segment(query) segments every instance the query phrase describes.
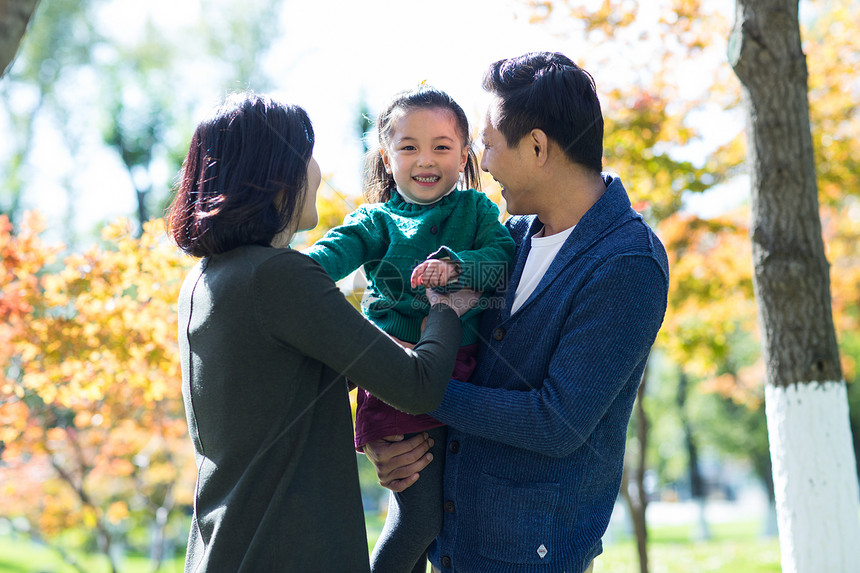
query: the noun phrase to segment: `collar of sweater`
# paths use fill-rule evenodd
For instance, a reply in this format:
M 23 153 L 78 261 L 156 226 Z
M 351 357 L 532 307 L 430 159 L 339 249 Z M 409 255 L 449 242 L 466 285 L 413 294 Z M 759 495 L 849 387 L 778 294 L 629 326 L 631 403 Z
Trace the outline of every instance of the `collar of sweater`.
M 400 188 L 398 184 L 394 188 L 396 192 L 397 192 L 406 203 L 425 205 L 431 205 L 437 202 L 442 198 L 454 192 L 458 188 L 456 183 L 448 192 L 441 196 L 431 201 L 421 201 L 416 199 L 412 199 L 405 193 Z
M 385 207 L 390 211 L 410 216 L 414 216 L 426 211 L 438 208 L 450 208 L 457 203 L 461 191 L 455 190 L 433 203 L 428 205 L 424 205 L 406 202 L 400 194 L 395 191 L 387 202 Z

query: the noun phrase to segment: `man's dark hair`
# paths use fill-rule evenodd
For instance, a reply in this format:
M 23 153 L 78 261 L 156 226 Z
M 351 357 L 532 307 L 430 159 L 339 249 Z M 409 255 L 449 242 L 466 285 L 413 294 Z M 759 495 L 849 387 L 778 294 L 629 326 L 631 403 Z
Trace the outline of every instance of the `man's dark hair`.
M 276 235 L 295 222 L 302 208 L 306 191 L 308 166 L 314 148 L 314 132 L 308 115 L 301 107 L 281 104 L 267 97 L 247 92 L 229 97 L 213 116 L 199 124 L 193 136 L 167 219 L 169 232 L 176 244 L 187 254 L 200 257 L 222 253 L 243 245 L 270 245 Z
M 500 60 L 491 65 L 484 76 L 483 89 L 499 98 L 495 128 L 502 132 L 508 146 L 515 146 L 533 129 L 539 129 L 561 146 L 570 160 L 598 172 L 602 171 L 603 137 L 603 119 L 594 81 L 591 75 L 563 54 L 550 52 L 531 52 L 518 57 Z

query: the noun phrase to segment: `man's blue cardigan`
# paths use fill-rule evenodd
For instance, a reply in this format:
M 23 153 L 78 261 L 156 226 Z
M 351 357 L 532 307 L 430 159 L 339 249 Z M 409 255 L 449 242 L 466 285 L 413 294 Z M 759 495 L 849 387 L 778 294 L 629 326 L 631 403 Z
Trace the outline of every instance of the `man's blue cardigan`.
M 628 423 L 643 371 L 666 309 L 669 276 L 667 256 L 659 239 L 635 211 L 619 178 L 604 173 L 607 190 L 580 220 L 531 296 L 512 317 L 510 309 L 530 247 L 530 237 L 543 226 L 535 216 L 513 217 L 506 223 L 517 245 L 516 261 L 506 292 L 496 299 L 497 307 L 484 313 L 477 369 L 469 383 L 451 381 L 441 406 L 430 414 L 450 426 L 445 461 L 443 529 L 431 551 L 431 561 L 443 571 L 504 573 L 549 572 L 580 573 L 602 550 L 602 539 L 619 492 Z

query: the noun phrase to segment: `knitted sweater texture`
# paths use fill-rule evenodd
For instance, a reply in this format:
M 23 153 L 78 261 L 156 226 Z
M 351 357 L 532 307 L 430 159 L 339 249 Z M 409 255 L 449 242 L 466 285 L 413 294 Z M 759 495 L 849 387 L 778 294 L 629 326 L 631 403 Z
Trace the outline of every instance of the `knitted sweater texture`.
M 344 224 L 331 230 L 305 252 L 322 266 L 336 282 L 363 266 L 369 283 L 362 305 L 364 313 L 382 329 L 399 339 L 412 343 L 419 338 L 421 323 L 429 308 L 423 287 L 411 288 L 410 279 L 413 268 L 431 256 L 447 256 L 460 263 L 461 274 L 454 288 L 467 287 L 482 291 L 491 291 L 499 287 L 509 270 L 514 251 L 514 243 L 504 225 L 500 223 L 498 207 L 483 193 L 472 189 L 453 192 L 431 205 L 408 204 L 395 192 L 387 202 L 361 205 L 345 219 Z M 463 344 L 476 343 L 480 309 L 474 309 L 463 317 Z
M 423 336 L 413 352 L 407 352 L 353 308 L 317 263 L 293 250 L 248 246 L 202 260 L 187 276 L 179 298 L 179 339 L 183 393 L 189 432 L 196 455 L 198 475 L 185 569 L 186 573 L 299 571 L 306 572 L 369 572 L 367 542 L 359 486 L 346 377 L 403 410 L 418 414 L 440 404 L 461 336 L 461 324 L 453 310 L 433 307 Z
M 530 237 L 543 226 L 534 216 L 511 218 L 507 224 L 517 245 L 517 256 L 508 290 L 500 295 L 505 303 L 484 313 L 478 365 L 470 383 L 451 381 L 441 406 L 430 414 L 449 425 L 444 484 L 446 507 L 443 529 L 431 552 L 431 561 L 443 571 L 509 573 L 580 573 L 602 550 L 601 542 L 619 491 L 628 421 L 648 356 L 666 310 L 669 274 L 665 250 L 652 230 L 633 209 L 620 179 L 604 173 L 607 190 L 578 223 L 531 296 L 513 316 L 510 309 L 530 247 Z

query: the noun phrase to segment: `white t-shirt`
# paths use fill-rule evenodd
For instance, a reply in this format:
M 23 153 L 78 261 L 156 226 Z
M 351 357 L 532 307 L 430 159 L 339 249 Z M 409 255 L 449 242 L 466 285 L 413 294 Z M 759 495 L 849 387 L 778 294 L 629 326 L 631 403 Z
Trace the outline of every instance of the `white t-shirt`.
M 511 315 L 516 312 L 534 291 L 563 244 L 576 226 L 547 237 L 543 237 L 543 228 L 531 237 L 531 249 L 526 260 L 521 278 L 517 288 L 511 310 Z

